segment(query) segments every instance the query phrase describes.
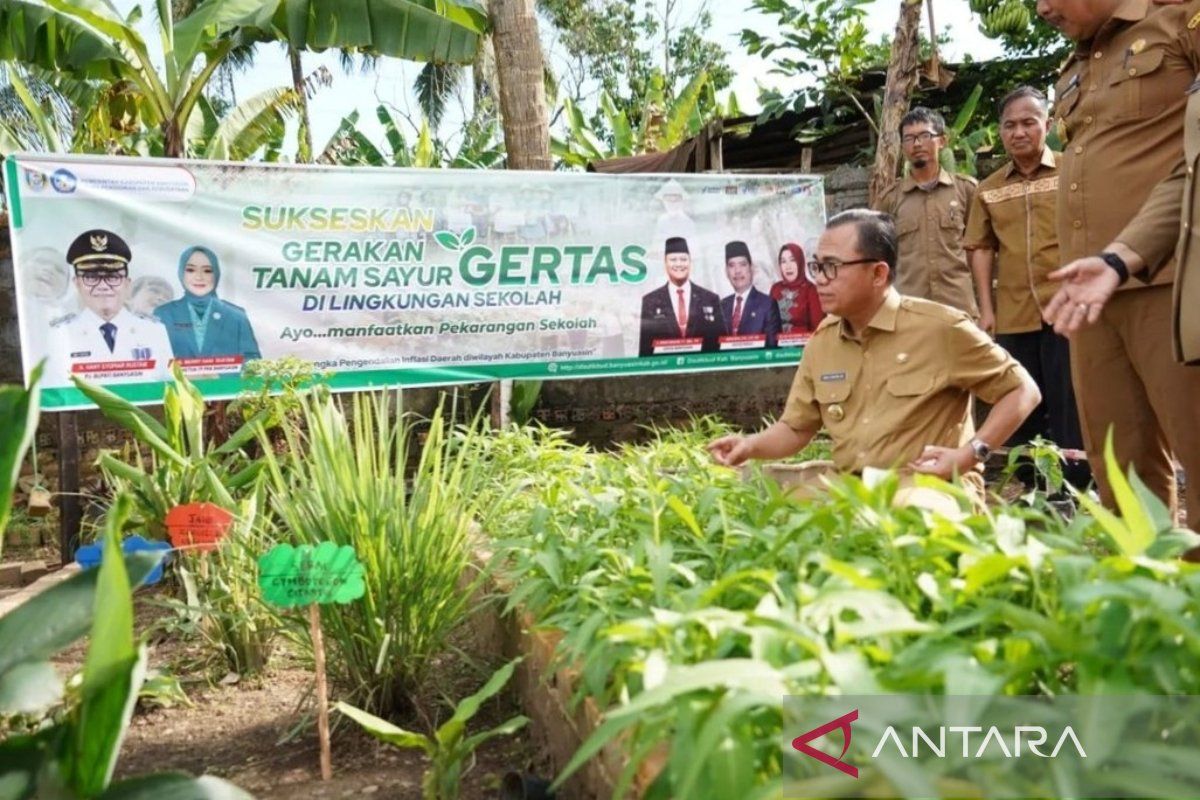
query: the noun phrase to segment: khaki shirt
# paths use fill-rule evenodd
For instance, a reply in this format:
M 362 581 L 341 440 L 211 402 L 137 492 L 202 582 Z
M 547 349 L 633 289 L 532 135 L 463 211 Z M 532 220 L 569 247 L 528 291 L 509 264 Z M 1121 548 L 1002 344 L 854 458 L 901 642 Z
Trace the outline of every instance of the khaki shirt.
M 991 404 L 1022 385 L 1034 383 L 1026 371 L 963 313 L 934 302 L 902 296 L 890 288 L 880 309 L 857 338 L 840 318 L 828 315 L 805 348 L 781 420 L 796 431 L 814 431 L 824 426 L 833 441 L 832 459 L 839 470 L 858 472 L 867 466 L 881 468 L 903 467 L 921 453 L 925 445 L 960 447 L 974 436 L 969 399 L 972 394 Z
M 1187 364 L 1200 365 L 1200 198 L 1196 172 L 1200 167 L 1200 77 L 1189 87 L 1184 134 L 1184 157 L 1170 176 L 1156 187 L 1140 213 L 1117 238 L 1140 255 L 1147 264 L 1147 271 L 1136 276 L 1144 280 L 1150 280 L 1168 263 L 1173 252 L 1179 269 L 1174 288 L 1172 319 L 1174 353 L 1177 360 Z
M 1065 66 L 1056 86 L 1055 125 L 1065 147 L 1060 169 L 1058 220 L 1061 259 L 1066 262 L 1101 252 L 1132 220 L 1153 189 L 1182 159 L 1182 135 L 1187 91 L 1200 66 L 1200 0 L 1170 6 L 1154 4 L 1151 0 L 1124 0 L 1091 41 L 1081 42 Z M 1175 276 L 1173 263 L 1158 271 L 1152 283 L 1169 284 Z M 1144 284 L 1130 280 L 1123 288 L 1136 288 Z
M 977 181 L 969 176 L 949 173 L 943 169 L 939 172 L 937 185 L 930 191 L 924 191 L 910 175 L 888 189 L 877 202 L 877 209 L 895 217 L 899 241 L 898 264 L 895 287 L 901 294 L 941 302 L 977 317 L 978 313 L 972 276 L 962 245 L 962 239 Z
M 970 211 L 963 245 L 965 249 L 989 249 L 996 252 L 996 285 L 995 298 L 996 332 L 1001 334 L 1031 332 L 1042 329 L 1041 310 L 1057 290 L 1058 284 L 1047 279 L 1048 274 L 1060 266 L 1056 225 L 1059 155 L 1045 147 L 1040 163 L 1031 178 L 1024 177 L 1011 161 L 983 180 L 978 187 Z

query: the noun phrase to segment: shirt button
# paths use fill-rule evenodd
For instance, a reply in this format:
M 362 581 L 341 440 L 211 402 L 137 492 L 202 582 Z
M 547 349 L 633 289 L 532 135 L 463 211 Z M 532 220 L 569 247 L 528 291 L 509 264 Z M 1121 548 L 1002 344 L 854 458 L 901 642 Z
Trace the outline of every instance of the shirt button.
M 1072 182 L 1069 187 L 1071 191 L 1077 191 L 1078 189 L 1078 183 L 1076 182 Z
M 1074 148 L 1074 152 L 1077 154 L 1081 154 L 1083 151 L 1083 147 L 1079 145 L 1078 145 Z
M 1075 220 L 1072 222 L 1072 226 L 1077 229 L 1081 228 L 1083 223 L 1079 220 Z
M 1136 68 L 1130 68 L 1127 73 L 1131 76 L 1135 76 L 1137 72 Z
M 1086 124 L 1090 124 L 1093 122 L 1093 118 L 1091 115 L 1087 115 L 1089 116 L 1086 116 L 1084 121 Z
M 1093 56 L 1096 60 L 1102 58 L 1102 52 L 1100 51 L 1096 51 Z

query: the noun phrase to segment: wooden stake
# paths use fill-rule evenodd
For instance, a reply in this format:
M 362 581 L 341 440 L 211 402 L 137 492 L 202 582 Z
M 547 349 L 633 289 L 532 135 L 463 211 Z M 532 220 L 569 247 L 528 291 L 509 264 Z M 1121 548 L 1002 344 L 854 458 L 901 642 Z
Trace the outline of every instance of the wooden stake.
M 322 631 L 320 621 L 319 606 L 315 603 L 309 604 L 310 632 L 314 655 L 318 712 L 318 730 L 320 745 L 320 764 L 322 781 L 328 781 L 332 778 L 326 673 Z

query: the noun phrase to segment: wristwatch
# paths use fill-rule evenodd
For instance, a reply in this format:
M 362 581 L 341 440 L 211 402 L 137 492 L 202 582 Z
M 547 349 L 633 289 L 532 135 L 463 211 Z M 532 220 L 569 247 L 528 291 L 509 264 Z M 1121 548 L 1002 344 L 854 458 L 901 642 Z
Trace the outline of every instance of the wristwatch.
M 978 438 L 974 438 L 968 442 L 978 461 L 986 462 L 993 449 L 985 442 Z
M 1113 252 L 1107 251 L 1100 253 L 1099 257 L 1119 275 L 1119 285 L 1123 285 L 1128 279 L 1130 274 L 1127 266 L 1125 262 L 1120 256 Z

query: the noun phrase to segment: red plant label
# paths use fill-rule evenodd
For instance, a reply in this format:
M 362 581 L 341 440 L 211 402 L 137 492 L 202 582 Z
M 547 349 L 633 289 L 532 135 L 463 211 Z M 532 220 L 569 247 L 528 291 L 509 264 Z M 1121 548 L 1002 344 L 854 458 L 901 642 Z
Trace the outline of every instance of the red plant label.
M 216 548 L 218 542 L 228 533 L 234 519 L 230 512 L 212 503 L 202 502 L 186 504 L 174 507 L 168 512 L 165 521 L 173 547 L 210 551 Z

